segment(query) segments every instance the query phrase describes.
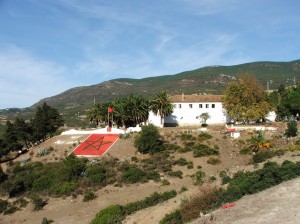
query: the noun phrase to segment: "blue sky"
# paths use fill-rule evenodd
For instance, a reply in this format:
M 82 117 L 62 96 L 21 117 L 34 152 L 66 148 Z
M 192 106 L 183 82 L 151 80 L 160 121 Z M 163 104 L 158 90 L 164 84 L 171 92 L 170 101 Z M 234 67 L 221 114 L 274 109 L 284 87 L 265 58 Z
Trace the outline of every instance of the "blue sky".
M 0 108 L 15 107 L 27 107 L 43 98 L 55 95 L 73 87 L 90 85 L 121 77 L 136 78 L 173 74 L 206 66 L 217 65 L 232 65 L 256 61 L 290 61 L 300 59 L 300 1 L 294 0 L 134 0 L 0 0 Z

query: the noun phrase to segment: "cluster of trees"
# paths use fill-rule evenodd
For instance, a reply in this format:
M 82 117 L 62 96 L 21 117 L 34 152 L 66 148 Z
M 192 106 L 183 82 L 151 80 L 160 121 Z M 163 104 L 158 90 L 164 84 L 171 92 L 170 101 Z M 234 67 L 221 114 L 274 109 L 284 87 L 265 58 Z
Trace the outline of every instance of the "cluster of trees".
M 103 102 L 99 104 L 95 104 L 88 112 L 87 117 L 90 122 L 95 122 L 97 126 L 101 123 L 108 124 L 108 108 L 113 108 L 113 122 L 118 126 L 124 127 L 133 126 L 147 121 L 149 113 L 152 110 L 155 114 L 159 114 L 162 118 L 161 122 L 163 125 L 163 118 L 171 114 L 173 110 L 173 105 L 170 99 L 170 95 L 165 91 L 160 91 L 162 92 L 157 93 L 154 99 L 149 100 L 140 96 L 136 96 L 132 95 L 124 98 L 119 98 L 112 100 L 114 101 Z
M 297 113 L 298 114 L 298 118 L 299 120 L 300 108 L 300 86 L 295 86 L 286 88 L 284 85 L 280 85 L 278 89 L 270 94 L 269 99 L 270 102 L 273 107 L 276 108 L 278 121 L 279 120 L 287 120 L 292 117 L 297 117 Z
M 0 139 L 0 158 L 8 154 L 13 151 L 19 151 L 24 147 L 28 148 L 34 143 L 40 140 L 45 140 L 48 136 L 52 137 L 59 127 L 63 126 L 63 121 L 61 116 L 57 110 L 44 103 L 42 106 L 38 107 L 36 112 L 34 116 L 31 120 L 27 122 L 23 119 L 18 117 L 13 122 L 7 121 L 6 125 L 6 129 L 3 135 Z
M 276 111 L 277 116 L 277 120 L 288 120 L 292 117 L 296 117 L 297 113 L 299 119 L 300 107 L 300 87 L 298 86 L 290 87 L 286 88 L 283 84 L 278 89 L 269 94 L 265 90 L 255 77 L 248 74 L 239 77 L 234 81 L 229 84 L 225 91 L 223 99 L 224 105 L 228 114 L 233 120 L 247 123 L 251 121 L 256 121 L 265 118 L 270 111 Z

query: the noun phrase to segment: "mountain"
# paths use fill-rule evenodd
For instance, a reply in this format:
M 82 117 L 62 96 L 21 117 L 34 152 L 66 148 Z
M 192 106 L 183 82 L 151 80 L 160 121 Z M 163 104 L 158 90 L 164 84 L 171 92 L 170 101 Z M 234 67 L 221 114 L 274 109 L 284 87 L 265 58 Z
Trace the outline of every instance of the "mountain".
M 225 89 L 226 85 L 238 75 L 244 73 L 249 73 L 254 75 L 266 87 L 268 81 L 270 89 L 276 89 L 280 84 L 293 85 L 294 76 L 298 81 L 300 78 L 300 60 L 288 62 L 256 62 L 230 66 L 210 66 L 188 71 L 173 75 L 169 75 L 139 79 L 130 79 L 124 78 L 107 81 L 95 85 L 78 87 L 70 89 L 60 94 L 42 100 L 32 106 L 33 107 L 41 105 L 41 103 L 46 102 L 50 105 L 61 110 L 75 109 L 79 110 L 89 108 L 95 102 L 97 103 L 114 98 L 127 96 L 131 94 L 137 95 L 150 96 L 161 90 L 166 90 L 172 94 L 180 94 L 183 92 L 187 94 L 198 93 L 205 93 L 220 94 Z
M 237 75 L 246 73 L 253 74 L 267 88 L 267 82 L 270 89 L 276 89 L 281 84 L 288 86 L 294 84 L 294 78 L 300 81 L 300 60 L 288 62 L 256 62 L 230 66 L 210 66 L 180 73 L 173 75 L 169 75 L 139 79 L 130 79 L 126 78 L 116 79 L 89 86 L 83 86 L 70 89 L 55 96 L 49 97 L 41 100 L 37 103 L 28 108 L 15 112 L 17 110 L 0 110 L 0 124 L 5 123 L 7 119 L 13 120 L 15 116 L 19 116 L 25 119 L 30 119 L 38 106 L 44 102 L 57 109 L 64 114 L 65 121 L 70 125 L 83 125 L 87 122 L 82 115 L 86 114 L 86 110 L 90 108 L 93 104 L 119 97 L 124 97 L 131 94 L 140 95 L 147 97 L 151 97 L 160 90 L 166 90 L 172 94 L 179 94 L 183 93 L 187 94 L 202 93 L 221 94 L 229 82 L 235 79 Z

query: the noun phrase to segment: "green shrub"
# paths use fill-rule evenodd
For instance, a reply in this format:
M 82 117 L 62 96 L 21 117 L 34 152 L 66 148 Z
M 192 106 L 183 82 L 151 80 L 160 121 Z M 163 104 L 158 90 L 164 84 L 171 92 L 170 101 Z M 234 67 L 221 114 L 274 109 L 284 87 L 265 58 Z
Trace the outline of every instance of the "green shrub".
M 289 121 L 288 124 L 288 126 L 285 132 L 285 135 L 288 137 L 294 137 L 298 135 L 298 131 L 297 122 L 295 121 Z
M 139 210 L 149 207 L 154 206 L 165 201 L 175 197 L 177 194 L 175 190 L 170 191 L 166 192 L 160 194 L 156 192 L 147 197 L 143 200 L 138 201 L 127 204 L 124 206 L 117 205 L 113 205 L 109 206 L 97 213 L 96 217 L 91 221 L 91 224 L 120 224 L 124 220 L 126 216 L 131 214 Z
M 184 177 L 182 177 L 183 173 L 181 170 L 176 170 L 178 171 L 172 171 L 168 172 L 168 175 L 173 177 L 177 177 L 181 179 L 182 178 Z
M 265 150 L 261 151 L 259 151 L 252 157 L 253 163 L 260 163 L 266 161 L 266 160 L 271 158 L 276 154 L 273 151 Z
M 166 150 L 176 152 L 176 151 L 180 151 L 182 148 L 179 146 L 175 144 L 167 143 L 165 145 L 164 143 L 165 149 Z
M 160 179 L 160 174 L 158 172 L 154 171 L 149 171 L 151 172 L 147 172 L 146 175 L 146 179 L 149 180 L 159 181 Z
M 160 224 L 181 224 L 185 223 L 183 222 L 180 210 L 175 210 L 175 211 L 169 214 L 166 214 L 164 218 L 158 223 Z
M 96 214 L 96 217 L 92 220 L 90 224 L 117 224 L 121 223 L 124 218 L 125 217 L 121 206 L 119 205 L 112 205 L 105 208 Z
M 210 134 L 205 132 L 201 132 L 198 136 L 198 139 L 201 141 L 207 140 L 212 138 L 212 134 L 211 136 Z
M 0 213 L 4 212 L 7 208 L 9 204 L 6 200 L 4 200 L 0 199 Z
M 182 141 L 188 141 L 189 139 L 189 141 L 193 140 L 193 141 L 197 139 L 191 134 L 183 133 L 183 135 L 182 133 L 180 137 Z
M 180 193 L 184 192 L 188 190 L 186 186 L 182 186 L 181 190 L 180 188 Z
M 300 176 L 300 162 L 294 163 L 290 161 L 284 161 L 281 166 L 274 162 L 269 162 L 265 163 L 263 168 L 259 170 L 251 172 L 239 172 L 233 177 L 228 186 L 227 190 L 223 191 L 220 197 L 218 204 L 230 202 L 235 201 L 247 194 L 251 194 L 259 192 L 268 188 L 276 185 L 284 181 L 292 179 Z
M 202 157 L 212 155 L 219 155 L 219 151 L 215 149 L 210 148 L 208 145 L 201 144 L 197 144 L 197 145 L 193 147 L 193 156 L 196 157 Z
M 194 165 L 192 161 L 190 161 L 187 166 L 188 169 L 193 169 L 194 167 Z
M 162 180 L 161 184 L 162 182 L 162 186 L 170 185 L 170 182 L 168 180 L 164 179 L 165 180 Z
M 72 194 L 77 188 L 77 183 L 75 182 L 63 182 L 65 183 L 60 183 L 54 186 L 55 190 L 55 191 L 57 195 L 62 196 L 68 196 Z
M 175 190 L 173 190 L 171 191 L 165 192 L 161 194 L 155 192 L 148 197 L 147 197 L 143 200 L 135 202 L 130 203 L 123 206 L 123 210 L 126 215 L 129 215 L 139 210 L 149 207 L 154 206 L 165 201 L 170 199 L 176 196 L 177 194 Z
M 133 183 L 142 182 L 146 180 L 146 173 L 140 169 L 136 167 L 130 167 L 123 175 L 122 180 L 127 183 Z
M 188 165 L 188 161 L 184 158 L 180 157 L 182 158 L 180 158 L 174 162 L 175 165 L 184 166 Z
M 252 150 L 248 147 L 244 147 L 238 152 L 242 155 L 251 155 L 252 154 Z
M 139 152 L 144 153 L 149 153 L 151 154 L 165 150 L 164 149 L 164 143 L 160 134 L 158 128 L 151 124 L 147 126 L 142 126 L 142 129 L 135 139 L 134 144 L 134 145 L 138 150 Z
M 193 176 L 194 182 L 196 184 L 202 184 L 204 181 L 205 176 L 206 176 L 205 172 L 201 171 L 197 171 Z
M 87 167 L 87 178 L 93 187 L 94 186 L 104 186 L 106 184 L 107 174 L 107 170 L 104 168 L 99 164 L 94 164 Z
M 5 209 L 3 214 L 5 215 L 9 215 L 14 213 L 19 210 L 19 208 L 13 205 L 14 206 L 9 206 Z
M 41 223 L 42 224 L 50 224 L 54 222 L 53 220 L 48 220 L 48 219 L 44 217 Z
M 34 210 L 36 211 L 40 210 L 47 204 L 47 200 L 44 199 L 37 195 L 32 195 L 31 198 L 32 202 L 34 206 Z
M 83 201 L 86 202 L 93 200 L 97 197 L 96 196 L 91 190 L 89 190 L 85 192 L 84 196 Z

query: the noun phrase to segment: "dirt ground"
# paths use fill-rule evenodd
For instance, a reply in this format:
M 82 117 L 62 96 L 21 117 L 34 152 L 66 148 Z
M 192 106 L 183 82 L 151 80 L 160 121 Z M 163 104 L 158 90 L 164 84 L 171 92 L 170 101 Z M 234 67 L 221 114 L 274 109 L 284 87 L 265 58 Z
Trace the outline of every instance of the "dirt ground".
M 236 140 L 224 135 L 224 127 L 216 126 L 211 126 L 208 131 L 214 138 L 203 143 L 213 146 L 217 144 L 220 154 L 221 164 L 213 165 L 207 163 L 208 157 L 194 158 L 191 152 L 174 154 L 175 158 L 184 158 L 188 161 L 192 161 L 194 165 L 194 169 L 188 169 L 185 167 L 177 166 L 172 169 L 177 170 L 181 170 L 184 174 L 182 179 L 165 176 L 161 177 L 170 181 L 170 186 L 162 186 L 162 184 L 151 181 L 145 184 L 137 184 L 120 187 L 108 186 L 101 189 L 96 192 L 97 199 L 89 202 L 83 202 L 81 194 L 76 198 L 69 197 L 61 198 L 49 198 L 48 204 L 40 211 L 34 211 L 31 203 L 25 208 L 11 215 L 0 215 L 0 223 L 10 223 L 15 224 L 19 223 L 30 224 L 40 223 L 44 217 L 60 224 L 69 223 L 77 224 L 88 223 L 95 217 L 96 213 L 105 207 L 112 204 L 124 204 L 143 199 L 155 191 L 160 192 L 175 189 L 178 193 L 182 187 L 186 187 L 189 190 L 179 194 L 175 198 L 153 207 L 139 211 L 128 217 L 124 222 L 127 224 L 153 224 L 157 223 L 167 214 L 179 207 L 182 201 L 187 199 L 193 195 L 199 193 L 199 187 L 194 185 L 190 175 L 198 171 L 200 165 L 202 171 L 206 172 L 207 180 L 212 176 L 218 178 L 213 184 L 220 185 L 220 181 L 219 172 L 225 170 L 231 175 L 240 170 L 252 170 L 256 168 L 250 163 L 251 159 L 251 155 L 242 155 L 238 153 L 245 141 L 251 137 L 252 132 L 241 132 L 241 138 Z M 300 212 L 296 212 L 300 207 L 300 203 L 294 199 L 300 196 L 300 179 L 287 182 L 266 191 L 251 196 L 247 196 L 238 201 L 234 207 L 227 209 L 221 209 L 214 212 L 210 215 L 202 218 L 193 223 L 270 223 L 273 218 L 272 223 L 297 223 Z M 73 151 L 75 147 L 86 139 L 89 135 L 64 135 L 54 137 L 39 145 L 33 148 L 27 153 L 17 158 L 16 162 L 28 157 L 33 161 L 38 161 L 49 162 L 62 160 Z M 128 139 L 119 139 L 111 148 L 105 156 L 112 156 L 124 160 L 129 160 L 134 156 L 140 159 L 148 157 L 148 155 L 144 155 L 137 152 L 133 144 L 134 136 Z M 281 124 L 273 124 L 278 130 L 265 133 L 267 139 L 272 139 L 273 142 L 277 149 L 283 149 L 296 140 L 288 140 L 277 137 L 283 133 L 285 126 Z M 180 144 L 175 136 L 185 133 L 199 134 L 201 132 L 196 128 L 163 128 L 160 133 L 170 142 Z M 282 156 L 272 158 L 272 160 L 280 163 L 287 159 L 293 161 L 300 161 L 300 152 L 289 152 Z M 54 148 L 48 156 L 37 157 L 38 150 L 50 148 Z M 284 222 L 279 217 L 285 217 Z
M 293 224 L 300 223 L 300 204 L 299 200 L 300 194 L 300 178 L 299 178 L 285 182 L 277 186 L 256 194 L 243 197 L 242 199 L 236 202 L 235 206 L 225 209 L 221 208 L 211 213 L 206 215 L 191 223 L 192 224 L 221 224 L 225 223 L 238 224 L 284 224 Z

